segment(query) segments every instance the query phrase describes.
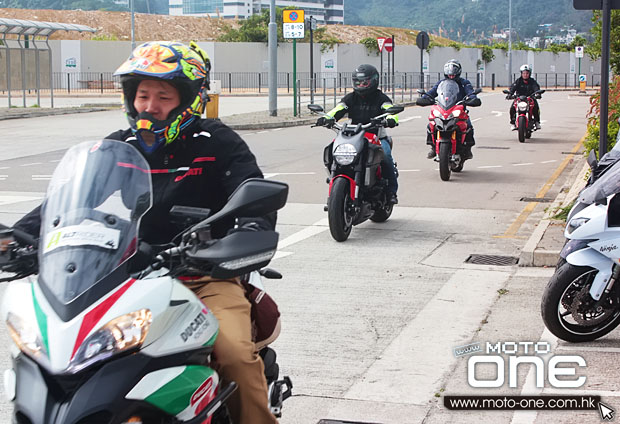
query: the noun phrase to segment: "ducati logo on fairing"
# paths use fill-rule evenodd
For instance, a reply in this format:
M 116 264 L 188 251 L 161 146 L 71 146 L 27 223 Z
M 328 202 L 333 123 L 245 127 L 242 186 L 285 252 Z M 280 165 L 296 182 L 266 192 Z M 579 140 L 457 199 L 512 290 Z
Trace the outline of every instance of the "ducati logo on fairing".
M 190 405 L 193 406 L 207 393 L 210 392 L 213 386 L 213 378 L 209 377 L 206 381 L 202 383 L 200 387 L 195 391 L 191 397 L 190 401 Z
M 187 327 L 180 335 L 184 343 L 198 330 L 199 330 L 206 320 L 206 316 L 202 311 Z
M 618 249 L 616 245 L 612 244 L 613 245 L 605 246 L 600 247 L 599 251 L 603 253 L 606 252 L 610 252 Z

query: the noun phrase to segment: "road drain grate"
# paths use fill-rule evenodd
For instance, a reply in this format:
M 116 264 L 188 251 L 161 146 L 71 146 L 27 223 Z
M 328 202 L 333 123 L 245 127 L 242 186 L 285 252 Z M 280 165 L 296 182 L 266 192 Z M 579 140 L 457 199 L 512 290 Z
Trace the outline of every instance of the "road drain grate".
M 491 255 L 487 255 L 471 254 L 465 261 L 465 263 L 483 265 L 506 266 L 510 266 L 518 264 L 518 257 L 505 256 Z
M 541 198 L 535 197 L 524 197 L 520 198 L 520 201 L 527 202 L 533 202 L 548 203 L 552 203 L 553 201 L 553 199 L 549 198 L 544 198 L 546 197 Z

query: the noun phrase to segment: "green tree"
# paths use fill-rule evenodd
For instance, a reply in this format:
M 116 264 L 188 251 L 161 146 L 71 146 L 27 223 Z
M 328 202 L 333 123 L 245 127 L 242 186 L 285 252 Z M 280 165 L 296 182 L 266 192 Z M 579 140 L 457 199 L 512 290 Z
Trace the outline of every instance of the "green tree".
M 610 64 L 615 74 L 620 76 L 620 10 L 612 10 L 611 15 L 610 53 Z M 601 56 L 602 48 L 602 16 L 601 11 L 595 11 L 594 10 L 592 20 L 594 27 L 590 30 L 594 37 L 593 41 L 586 49 L 587 52 L 592 59 L 597 59 Z
M 270 21 L 269 10 L 265 8 L 261 14 L 252 15 L 247 19 L 243 21 L 238 29 L 233 28 L 229 26 L 227 31 L 217 39 L 218 41 L 227 42 L 268 42 L 268 26 Z M 276 22 L 278 34 L 278 41 L 284 41 L 282 30 L 283 18 L 282 8 L 276 8 Z

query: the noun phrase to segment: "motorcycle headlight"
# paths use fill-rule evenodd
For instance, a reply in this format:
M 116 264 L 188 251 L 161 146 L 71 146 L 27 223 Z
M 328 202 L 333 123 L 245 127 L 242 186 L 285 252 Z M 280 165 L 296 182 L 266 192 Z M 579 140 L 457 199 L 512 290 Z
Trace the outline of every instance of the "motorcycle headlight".
M 591 219 L 589 218 L 582 217 L 578 217 L 570 220 L 570 221 L 567 228 L 569 235 L 573 232 L 578 228 L 586 223 Z
M 518 108 L 520 111 L 524 111 L 528 109 L 529 106 L 528 103 L 524 102 L 519 102 L 518 104 Z
M 442 116 L 441 112 L 437 109 L 434 109 L 433 111 L 433 115 L 437 118 L 441 118 Z
M 80 346 L 71 361 L 67 370 L 72 373 L 78 372 L 95 362 L 106 359 L 113 355 L 132 349 L 140 347 L 144 341 L 149 330 L 152 319 L 151 311 L 147 309 L 141 309 L 141 310 L 123 315 L 110 321 L 84 341 Z
M 462 111 L 459 109 L 452 111 L 452 116 L 456 118 L 458 118 L 460 115 Z
M 20 350 L 39 362 L 47 361 L 47 351 L 37 327 L 11 312 L 8 312 L 6 323 L 11 337 Z
M 354 160 L 357 154 L 357 150 L 355 148 L 352 144 L 347 143 L 345 144 L 338 145 L 334 151 L 333 156 L 336 162 L 341 165 L 350 165 Z

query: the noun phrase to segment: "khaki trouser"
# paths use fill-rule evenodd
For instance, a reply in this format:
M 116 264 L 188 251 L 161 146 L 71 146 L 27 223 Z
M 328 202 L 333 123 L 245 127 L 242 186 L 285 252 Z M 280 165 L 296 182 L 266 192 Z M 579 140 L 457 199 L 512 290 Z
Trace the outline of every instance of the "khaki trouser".
M 213 313 L 219 322 L 219 331 L 214 348 L 214 356 L 216 369 L 224 380 L 237 382 L 238 388 L 227 402 L 233 422 L 240 424 L 277 424 L 277 420 L 271 413 L 268 407 L 268 390 L 264 372 L 264 365 L 260 356 L 256 353 L 252 335 L 250 312 L 251 305 L 246 298 L 243 288 L 237 283 L 232 281 L 211 281 L 207 283 L 188 285 Z

